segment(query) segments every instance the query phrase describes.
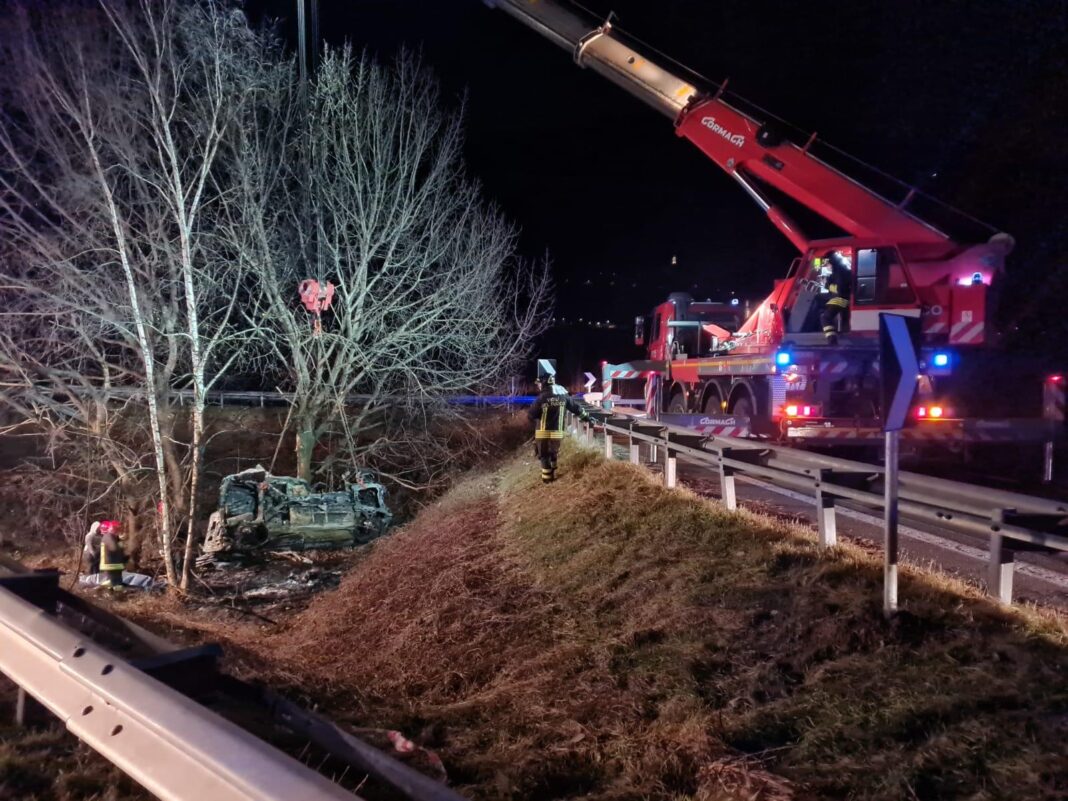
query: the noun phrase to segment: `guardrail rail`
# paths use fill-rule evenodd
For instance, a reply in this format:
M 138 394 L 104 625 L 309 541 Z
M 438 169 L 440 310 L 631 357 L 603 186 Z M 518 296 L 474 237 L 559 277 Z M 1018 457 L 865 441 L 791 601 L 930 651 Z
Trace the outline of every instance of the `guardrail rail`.
M 713 467 L 718 471 L 722 501 L 728 509 L 738 508 L 735 476 L 740 475 L 766 480 L 784 488 L 812 494 L 816 513 L 819 546 L 830 547 L 837 543 L 836 506 L 845 500 L 880 513 L 884 512 L 883 466 L 828 456 L 751 439 L 697 433 L 692 430 L 587 406 L 590 422 L 582 423 L 584 439 L 592 445 L 595 427 L 602 431 L 605 457 L 612 460 L 616 438 L 628 442 L 630 462 L 641 464 L 640 447 L 650 447 L 650 461 L 662 463 L 664 486 L 675 487 L 678 457 Z M 1011 603 L 1015 553 L 1023 551 L 1068 552 L 1068 503 L 908 472 L 899 473 L 898 508 L 902 516 L 960 533 L 989 539 L 988 592 L 1006 604 Z
M 458 793 L 370 746 L 319 715 L 302 708 L 267 689 L 235 679 L 217 670 L 222 651 L 216 644 L 181 649 L 59 587 L 57 571 L 30 571 L 18 564 L 0 558 L 0 669 L 20 687 L 16 716 L 23 716 L 30 696 L 58 717 L 66 728 L 163 801 L 311 801 L 359 798 L 348 790 L 205 706 L 211 699 L 244 711 L 242 717 L 258 716 L 272 729 L 280 727 L 344 766 L 352 766 L 412 801 L 463 801 Z

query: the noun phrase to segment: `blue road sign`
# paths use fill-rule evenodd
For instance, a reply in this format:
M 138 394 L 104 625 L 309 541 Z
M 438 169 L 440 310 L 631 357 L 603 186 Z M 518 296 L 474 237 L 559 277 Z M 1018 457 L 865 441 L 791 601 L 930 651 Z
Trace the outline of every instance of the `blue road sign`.
M 911 317 L 883 313 L 879 315 L 880 325 L 880 370 L 882 395 L 883 431 L 897 431 L 904 427 L 916 391 L 919 374 L 918 346 L 919 334 L 919 319 Z

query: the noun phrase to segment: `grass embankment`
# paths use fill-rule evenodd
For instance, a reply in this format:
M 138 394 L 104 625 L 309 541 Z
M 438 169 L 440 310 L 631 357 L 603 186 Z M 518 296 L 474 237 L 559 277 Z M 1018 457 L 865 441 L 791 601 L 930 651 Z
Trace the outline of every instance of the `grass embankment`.
M 520 456 L 499 471 L 462 483 L 398 534 L 380 543 L 335 592 L 322 596 L 279 634 L 247 646 L 276 661 L 269 675 L 317 697 L 332 716 L 365 725 L 401 728 L 439 751 L 459 788 L 477 798 L 940 799 L 1064 798 L 1068 788 L 1068 637 L 1062 619 L 1002 609 L 947 579 L 906 569 L 900 590 L 907 611 L 888 623 L 880 612 L 881 565 L 869 555 L 848 547 L 821 554 L 808 533 L 747 513 L 729 513 L 683 491 L 665 491 L 639 469 L 567 448 L 556 485 L 541 486 L 532 458 Z
M 60 726 L 53 726 L 19 729 L 13 724 L 15 687 L 0 674 L 0 798 L 4 801 L 147 801 L 153 797 L 99 755 L 79 743 Z
M 356 726 L 398 728 L 441 754 L 455 786 L 478 799 L 632 798 L 770 801 L 789 798 L 910 799 L 1063 799 L 1068 797 L 1068 632 L 1061 617 L 999 608 L 964 586 L 937 575 L 906 569 L 900 590 L 907 611 L 888 623 L 880 612 L 881 567 L 876 558 L 849 546 L 821 554 L 809 532 L 749 513 L 730 513 L 684 491 L 665 491 L 641 470 L 567 447 L 557 484 L 542 487 L 534 460 L 526 453 L 458 485 L 399 532 L 378 542 L 336 589 L 277 627 L 213 615 L 171 599 L 129 599 L 120 611 L 184 641 L 219 638 L 228 644 L 231 668 L 312 703 L 333 719 Z M 79 799 L 140 797 L 137 788 L 60 732 L 0 732 L 0 798 Z

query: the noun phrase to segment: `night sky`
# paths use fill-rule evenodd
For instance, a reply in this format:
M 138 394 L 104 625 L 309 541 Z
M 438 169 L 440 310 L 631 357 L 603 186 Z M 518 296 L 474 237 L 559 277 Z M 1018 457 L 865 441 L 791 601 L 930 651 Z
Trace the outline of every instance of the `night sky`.
M 615 10 L 619 26 L 715 81 L 729 78 L 733 91 L 805 129 L 1017 237 L 1007 297 L 1009 326 L 1026 326 L 1037 286 L 1068 291 L 1066 212 L 1068 208 L 1068 81 L 1065 61 L 1068 3 L 1063 0 L 776 2 L 765 0 L 586 0 L 599 16 Z M 795 252 L 739 187 L 691 145 L 675 136 L 670 121 L 598 76 L 575 67 L 568 54 L 506 15 L 475 0 L 320 0 L 324 39 L 332 45 L 347 40 L 385 60 L 404 45 L 418 49 L 440 80 L 446 101 L 456 105 L 466 96 L 467 163 L 491 199 L 522 227 L 521 251 L 530 258 L 549 252 L 558 286 L 557 317 L 628 321 L 677 289 L 720 300 L 732 293 L 759 301 L 788 266 Z M 256 20 L 264 10 L 289 30 L 295 13 L 292 0 L 261 0 L 249 8 Z M 1065 337 L 1040 328 L 1039 334 L 1063 341 Z

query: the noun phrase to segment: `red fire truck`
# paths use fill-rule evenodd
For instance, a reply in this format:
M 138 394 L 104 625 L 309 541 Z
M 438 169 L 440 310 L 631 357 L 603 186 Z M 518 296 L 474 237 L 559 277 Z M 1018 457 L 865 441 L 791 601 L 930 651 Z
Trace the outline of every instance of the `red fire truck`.
M 743 188 L 799 252 L 786 275 L 743 322 L 732 309 L 674 294 L 638 322 L 635 342 L 646 347 L 647 359 L 604 367 L 604 399 L 642 394 L 633 383 L 644 385 L 646 412 L 696 416 L 693 425 L 715 433 L 757 433 L 796 441 L 846 445 L 877 438 L 880 432 L 878 338 L 880 313 L 919 317 L 922 331 L 921 378 L 910 439 L 965 442 L 1045 438 L 1048 428 L 1039 420 L 996 419 L 983 395 L 953 385 L 958 378 L 971 380 L 998 366 L 994 362 L 993 298 L 1014 240 L 845 155 L 811 134 L 803 134 L 726 90 L 726 84 L 707 83 L 638 44 L 608 22 L 597 24 L 556 0 L 486 0 L 571 52 L 578 65 L 595 71 L 672 119 L 676 134 L 690 141 Z M 837 316 L 829 333 L 820 313 L 827 301 L 826 265 L 829 259 L 848 268 L 848 312 Z M 841 233 L 830 238 L 810 238 L 782 205 L 798 206 Z M 969 235 L 948 233 L 971 228 Z

